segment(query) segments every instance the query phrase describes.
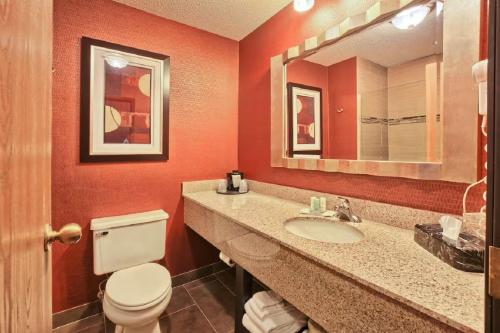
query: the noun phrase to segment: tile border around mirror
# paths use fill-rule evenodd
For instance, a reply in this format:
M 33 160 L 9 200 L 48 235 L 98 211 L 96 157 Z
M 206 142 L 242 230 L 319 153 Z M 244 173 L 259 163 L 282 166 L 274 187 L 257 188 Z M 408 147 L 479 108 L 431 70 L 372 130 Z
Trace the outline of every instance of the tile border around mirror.
M 472 182 L 477 180 L 478 161 L 477 156 L 477 133 L 478 129 L 477 98 L 470 67 L 479 60 L 479 45 L 480 5 L 479 0 L 445 0 L 444 41 L 444 51 L 443 55 L 445 63 L 443 77 L 447 78 L 444 88 L 442 162 L 408 162 L 322 159 L 301 159 L 285 157 L 286 145 L 286 126 L 282 108 L 286 103 L 285 75 L 284 64 L 294 59 L 306 57 L 324 46 L 333 44 L 345 37 L 388 19 L 404 8 L 429 1 L 427 0 L 380 0 L 373 3 L 365 13 L 348 17 L 338 24 L 319 35 L 308 38 L 301 44 L 290 48 L 282 54 L 271 58 L 270 67 L 271 93 L 271 166 L 295 169 L 400 177 L 429 180 L 443 180 L 459 182 Z M 446 82 L 463 82 L 458 89 Z M 466 45 L 469 52 L 463 52 L 461 45 Z M 445 33 L 453 30 L 453 34 Z M 460 110 L 452 112 L 446 110 Z M 462 50 L 454 53 L 453 50 Z

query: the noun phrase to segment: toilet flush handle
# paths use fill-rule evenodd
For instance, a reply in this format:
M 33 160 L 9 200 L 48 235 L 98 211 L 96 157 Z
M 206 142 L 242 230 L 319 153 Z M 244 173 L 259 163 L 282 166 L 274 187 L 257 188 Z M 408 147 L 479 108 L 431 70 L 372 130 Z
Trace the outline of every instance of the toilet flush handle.
M 74 223 L 70 223 L 65 225 L 58 231 L 54 231 L 50 225 L 45 225 L 45 237 L 44 246 L 46 252 L 52 243 L 56 240 L 64 244 L 75 244 L 80 240 L 82 235 L 82 231 L 80 225 Z

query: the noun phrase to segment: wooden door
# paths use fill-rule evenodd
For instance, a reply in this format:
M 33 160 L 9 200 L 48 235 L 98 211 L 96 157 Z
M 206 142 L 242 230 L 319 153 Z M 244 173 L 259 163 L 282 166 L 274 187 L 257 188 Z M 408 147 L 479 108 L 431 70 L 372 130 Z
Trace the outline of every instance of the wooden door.
M 51 332 L 51 273 L 50 252 L 44 252 L 44 225 L 50 223 L 51 207 L 51 118 L 52 0 L 0 0 L 0 267 L 0 333 Z

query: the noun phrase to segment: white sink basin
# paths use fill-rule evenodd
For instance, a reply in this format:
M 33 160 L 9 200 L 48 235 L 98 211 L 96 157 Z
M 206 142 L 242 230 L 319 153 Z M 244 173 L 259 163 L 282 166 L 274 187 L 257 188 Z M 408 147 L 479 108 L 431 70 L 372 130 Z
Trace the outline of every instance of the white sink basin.
M 296 235 L 307 239 L 324 242 L 341 244 L 358 242 L 364 238 L 364 234 L 355 227 L 347 223 L 347 222 L 333 221 L 329 219 L 312 217 L 298 217 L 287 220 L 284 225 L 286 230 Z

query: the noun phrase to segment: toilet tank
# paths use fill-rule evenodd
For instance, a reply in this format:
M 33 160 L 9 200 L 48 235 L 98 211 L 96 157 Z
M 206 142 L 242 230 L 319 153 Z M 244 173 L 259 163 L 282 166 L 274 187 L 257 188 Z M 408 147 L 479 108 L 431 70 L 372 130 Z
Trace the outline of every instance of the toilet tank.
M 166 223 L 169 216 L 164 210 L 155 210 L 141 213 L 92 219 L 90 227 L 92 231 L 93 239 L 94 273 L 99 275 L 142 264 L 161 259 L 165 254 L 166 228 Z

